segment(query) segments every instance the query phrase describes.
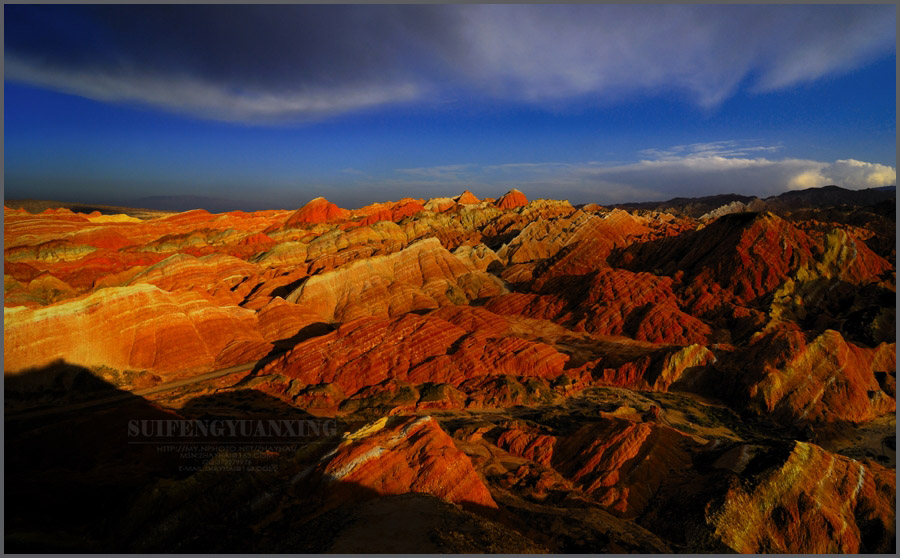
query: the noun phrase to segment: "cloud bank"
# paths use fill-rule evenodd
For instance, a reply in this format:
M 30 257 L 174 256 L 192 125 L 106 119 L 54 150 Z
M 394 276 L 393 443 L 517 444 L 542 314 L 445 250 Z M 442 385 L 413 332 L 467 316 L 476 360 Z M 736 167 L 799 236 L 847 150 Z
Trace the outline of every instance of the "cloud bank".
M 539 104 L 574 99 L 612 104 L 635 95 L 679 94 L 701 107 L 712 109 L 742 89 L 763 94 L 854 69 L 894 49 L 896 38 L 894 5 L 707 6 L 515 5 L 382 6 L 176 6 L 32 6 L 5 6 L 5 78 L 107 102 L 134 103 L 208 119 L 258 123 L 290 122 L 399 103 L 430 102 L 464 95 Z
M 862 189 L 896 184 L 896 169 L 889 166 L 850 159 L 831 162 L 766 156 L 748 156 L 748 154 L 776 153 L 782 146 L 765 146 L 736 141 L 724 141 L 641 151 L 644 159 L 631 163 L 574 162 L 515 163 L 485 166 L 467 164 L 397 170 L 397 179 L 390 181 L 390 186 L 414 192 L 418 189 L 449 192 L 465 187 L 482 188 L 482 195 L 499 195 L 508 188 L 517 187 L 531 197 L 562 197 L 576 203 L 596 202 L 605 204 L 647 201 L 664 201 L 677 196 L 694 197 L 733 193 L 766 197 L 790 190 L 835 185 L 850 189 Z

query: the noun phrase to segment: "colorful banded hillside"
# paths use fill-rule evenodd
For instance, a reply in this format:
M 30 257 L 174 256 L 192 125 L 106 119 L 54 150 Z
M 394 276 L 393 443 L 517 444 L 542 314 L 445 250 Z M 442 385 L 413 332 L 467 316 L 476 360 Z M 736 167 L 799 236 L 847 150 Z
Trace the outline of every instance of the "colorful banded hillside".
M 766 200 L 737 196 L 609 208 L 547 199 L 529 200 L 516 189 L 492 201 L 473 194 L 378 203 L 357 209 L 342 208 L 320 197 L 293 211 L 86 213 L 58 207 L 31 213 L 9 201 L 4 210 L 4 304 L 7 551 L 151 552 L 780 552 L 895 553 L 896 272 L 894 191 L 854 192 L 823 188 Z M 285 432 L 241 446 L 224 431 L 193 438 L 144 439 L 146 425 L 201 423 L 305 424 L 313 430 L 300 438 Z M 207 449 L 191 453 L 160 449 L 190 442 Z

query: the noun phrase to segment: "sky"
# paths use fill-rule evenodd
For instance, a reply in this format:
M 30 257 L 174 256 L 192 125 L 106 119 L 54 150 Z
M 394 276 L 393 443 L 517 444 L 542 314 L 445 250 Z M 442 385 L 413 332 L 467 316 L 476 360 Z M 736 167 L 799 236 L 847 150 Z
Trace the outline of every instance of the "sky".
M 129 205 L 149 197 L 187 195 L 232 200 L 249 209 L 296 207 L 319 195 L 350 209 L 378 201 L 455 195 L 467 188 L 480 197 L 497 197 L 514 186 L 530 197 L 610 204 L 731 193 L 764 196 L 830 184 L 859 189 L 896 183 L 896 6 L 885 5 L 594 5 L 269 5 L 56 5 L 4 6 L 4 197 Z

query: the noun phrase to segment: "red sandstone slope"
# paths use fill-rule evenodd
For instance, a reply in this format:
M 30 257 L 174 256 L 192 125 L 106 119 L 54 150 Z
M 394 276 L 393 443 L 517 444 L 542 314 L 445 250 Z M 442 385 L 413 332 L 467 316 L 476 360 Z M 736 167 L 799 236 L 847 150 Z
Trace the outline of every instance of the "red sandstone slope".
M 407 217 L 413 216 L 420 212 L 425 210 L 421 200 L 417 200 L 409 198 L 405 198 L 397 202 L 378 203 L 367 206 L 351 212 L 352 216 L 362 216 L 361 225 L 367 225 L 382 221 L 399 221 Z
M 427 239 L 411 245 L 405 249 L 390 255 L 373 257 L 344 266 L 334 271 L 312 276 L 286 297 L 287 301 L 312 309 L 320 314 L 325 321 L 346 322 L 362 316 L 394 316 L 415 310 L 428 309 L 451 304 L 460 304 L 476 298 L 497 294 L 504 289 L 499 281 L 485 273 L 469 267 L 442 247 L 436 239 Z
M 656 490 L 665 482 L 668 474 L 691 467 L 691 458 L 686 448 L 698 445 L 687 436 L 668 427 L 655 424 L 637 423 L 625 419 L 611 418 L 599 423 L 586 425 L 573 433 L 560 437 L 514 429 L 505 431 L 498 439 L 498 446 L 516 455 L 523 456 L 556 470 L 596 500 L 601 507 L 620 516 L 633 517 L 640 515 L 652 499 Z
M 286 227 L 294 227 L 309 224 L 323 223 L 345 219 L 350 216 L 350 212 L 341 208 L 322 197 L 319 197 L 312 200 L 292 214 L 287 220 L 284 225 Z
M 883 414 L 896 412 L 895 389 L 887 380 L 896 367 L 895 344 L 884 344 L 875 349 L 868 349 L 846 342 L 838 332 L 829 329 L 809 342 L 803 331 L 775 330 L 766 334 L 760 334 L 745 350 L 736 354 L 733 362 L 729 363 L 749 399 L 748 408 L 761 415 L 775 418 L 787 424 L 798 424 L 843 421 L 862 422 Z
M 480 328 L 480 320 L 491 315 L 449 314 L 440 311 L 424 316 L 410 314 L 391 320 L 363 318 L 342 325 L 335 331 L 301 343 L 260 370 L 261 388 L 283 397 L 287 396 L 303 401 L 313 397 L 312 387 L 329 385 L 329 395 L 316 404 L 322 408 L 335 407 L 347 398 L 365 400 L 373 395 L 370 386 L 385 386 L 391 394 L 387 403 L 405 383 L 416 389 L 407 390 L 410 399 L 397 399 L 396 405 L 435 407 L 440 405 L 461 406 L 470 391 L 473 395 L 472 405 L 480 405 L 477 395 L 483 391 L 493 394 L 500 386 L 482 385 L 484 378 L 554 379 L 562 374 L 568 358 L 546 344 L 526 340 L 512 335 L 505 320 L 498 317 L 493 330 Z M 286 381 L 301 391 L 287 391 Z M 454 401 L 456 389 L 463 390 L 457 395 L 463 399 Z
M 526 206 L 528 203 L 526 196 L 520 191 L 516 189 L 512 189 L 496 200 L 495 205 L 502 209 L 512 209 Z
M 494 297 L 485 305 L 488 309 L 503 314 L 516 314 L 552 320 L 572 328 L 600 335 L 626 335 L 635 339 L 660 343 L 690 344 L 707 342 L 712 331 L 709 325 L 681 310 L 670 278 L 656 276 L 649 273 L 633 273 L 622 269 L 601 268 L 592 273 L 579 276 L 563 276 L 547 282 L 542 289 L 543 295 L 529 295 L 518 293 Z
M 888 542 L 894 535 L 894 517 L 895 473 L 876 464 L 866 464 L 824 451 L 815 445 L 797 442 L 783 463 L 762 474 L 755 486 L 742 486 L 736 483 L 729 489 L 721 503 L 709 507 L 707 521 L 714 528 L 716 537 L 735 551 L 745 553 L 771 552 L 786 553 L 849 553 L 890 551 Z
M 723 216 L 711 224 L 693 233 L 635 246 L 622 255 L 619 262 L 632 269 L 652 269 L 669 276 L 681 271 L 703 290 L 710 284 L 717 284 L 739 303 L 748 303 L 775 290 L 793 272 L 813 259 L 814 243 L 808 236 L 786 221 L 770 213 L 737 213 Z
M 59 359 L 85 366 L 106 366 L 120 370 L 147 371 L 163 378 L 175 377 L 239 363 L 234 358 L 218 359 L 223 351 L 237 343 L 247 343 L 246 352 L 235 356 L 246 360 L 262 357 L 269 349 L 256 329 L 257 325 L 253 312 L 235 306 L 221 307 L 191 292 L 169 293 L 151 285 L 136 285 L 131 287 L 104 289 L 88 296 L 38 309 L 4 308 L 4 344 L 11 349 L 4 353 L 4 370 L 8 373 L 19 373 L 27 369 L 46 365 Z M 153 377 L 148 375 L 141 383 L 152 383 Z
M 416 493 L 429 494 L 472 510 L 496 509 L 496 504 L 466 455 L 456 448 L 452 440 L 430 416 L 418 418 L 381 419 L 348 435 L 343 443 L 324 457 L 311 474 L 313 478 L 319 477 L 326 486 L 330 501 L 342 502 L 380 495 Z
M 453 199 L 458 204 L 462 205 L 467 204 L 477 204 L 481 201 L 471 192 L 468 190 L 466 190 L 461 194 Z

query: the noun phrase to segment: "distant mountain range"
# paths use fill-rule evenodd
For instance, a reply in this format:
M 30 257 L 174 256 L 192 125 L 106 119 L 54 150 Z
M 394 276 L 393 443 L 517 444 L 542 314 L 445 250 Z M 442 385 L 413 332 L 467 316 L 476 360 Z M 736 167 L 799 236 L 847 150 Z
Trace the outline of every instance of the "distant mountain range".
M 689 217 L 698 218 L 711 213 L 724 206 L 740 203 L 749 211 L 788 211 L 804 208 L 819 208 L 843 205 L 868 206 L 896 198 L 896 185 L 860 190 L 851 190 L 832 185 L 822 187 L 791 191 L 775 196 L 764 198 L 734 194 L 725 194 L 693 198 L 680 197 L 661 202 L 624 203 L 610 206 L 630 211 L 641 210 L 661 211 Z
M 691 218 L 714 217 L 728 213 L 743 211 L 770 211 L 779 212 L 834 207 L 844 205 L 861 207 L 872 206 L 897 198 L 895 185 L 859 190 L 851 190 L 832 185 L 786 192 L 779 195 L 762 198 L 731 193 L 692 198 L 678 197 L 665 201 L 660 201 L 614 204 L 608 207 L 632 211 L 645 210 L 666 212 Z M 251 202 L 225 198 L 190 195 L 169 195 L 137 198 L 114 206 L 71 202 L 36 200 L 4 200 L 5 205 L 12 208 L 24 208 L 34 214 L 50 207 L 66 207 L 74 211 L 87 212 L 97 210 L 103 213 L 123 213 L 134 212 L 136 208 L 169 212 L 182 212 L 201 208 L 215 214 L 239 210 L 250 211 L 291 208 L 268 204 L 264 201 Z
M 133 202 L 141 207 L 160 210 L 181 212 L 196 209 L 204 209 L 213 213 L 219 213 L 239 210 L 250 211 L 265 208 L 259 203 L 253 204 L 246 201 L 223 198 L 189 195 L 172 195 L 170 196 L 151 196 L 138 199 Z
M 896 186 L 887 186 L 862 190 L 852 190 L 833 185 L 822 187 L 791 191 L 765 198 L 735 194 L 723 194 L 696 198 L 678 197 L 662 202 L 647 202 L 618 204 L 611 206 L 627 210 L 649 210 L 664 211 L 694 218 L 698 218 L 725 206 L 739 202 L 749 211 L 788 211 L 804 208 L 817 208 L 843 205 L 870 206 L 896 197 Z M 151 209 L 180 212 L 201 208 L 214 213 L 218 213 L 238 210 L 251 211 L 276 208 L 267 206 L 263 203 L 214 197 L 187 195 L 151 196 L 135 200 L 135 206 Z

